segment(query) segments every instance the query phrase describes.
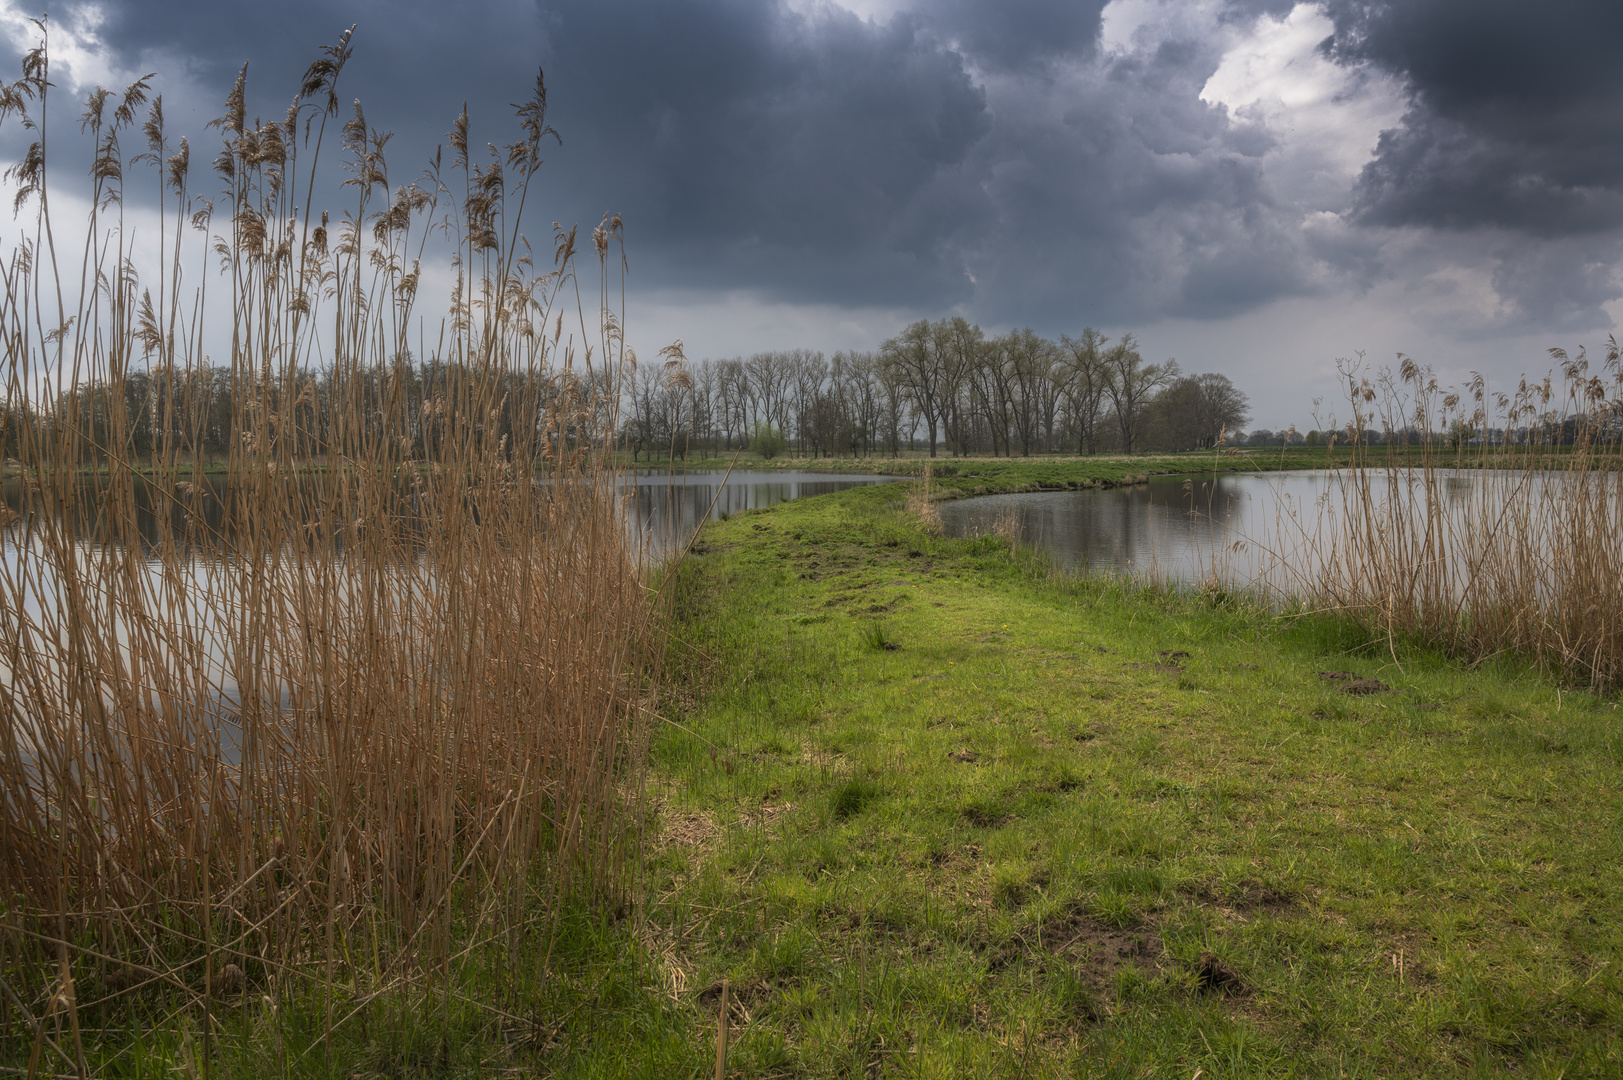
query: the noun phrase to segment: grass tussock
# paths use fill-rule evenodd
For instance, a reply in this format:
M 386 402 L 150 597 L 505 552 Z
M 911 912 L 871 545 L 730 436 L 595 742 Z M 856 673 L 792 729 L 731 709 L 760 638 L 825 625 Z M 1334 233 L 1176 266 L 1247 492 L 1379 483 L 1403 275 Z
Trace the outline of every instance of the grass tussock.
M 330 1034 L 333 983 L 360 961 L 377 993 L 453 964 L 452 942 L 513 942 L 563 894 L 612 892 L 624 873 L 660 610 L 620 516 L 609 447 L 622 373 L 632 365 L 608 298 L 619 219 L 594 232 L 602 292 L 581 304 L 575 229 L 560 229 L 545 271 L 518 226 L 549 126 L 539 77 L 513 143 L 485 157 L 464 113 L 421 178 L 396 184 L 384 153 L 387 136 L 337 108 L 349 34 L 313 63 L 286 118 L 250 122 L 240 76 L 218 122 L 225 146 L 205 181 L 146 84 L 90 95 L 82 120 L 94 157 L 87 190 L 72 196 L 37 142 L 13 174 L 29 228 L 3 265 L 0 328 L 6 339 L 4 520 L 0 522 L 0 972 L 48 1072 L 85 1063 L 62 1017 L 143 990 L 200 1002 L 325 980 Z M 41 140 L 58 104 L 43 43 L 4 92 L 0 112 Z M 417 310 L 424 263 L 440 258 L 452 309 L 436 335 Z M 318 162 L 331 121 L 347 178 L 326 212 Z M 81 196 L 91 212 L 82 250 L 58 250 L 69 230 L 50 203 Z M 125 208 L 140 184 L 163 228 L 138 252 Z M 223 473 L 204 475 L 201 447 L 223 423 L 229 449 Z M 203 391 L 223 378 L 227 398 Z
M 1341 520 L 1316 547 L 1315 603 L 1351 613 L 1380 635 L 1413 634 L 1475 659 L 1510 652 L 1532 657 L 1554 673 L 1601 690 L 1623 687 L 1623 433 L 1623 357 L 1613 339 L 1596 374 L 1585 357 L 1552 350 L 1561 372 L 1507 394 L 1492 394 L 1478 376 L 1463 394 L 1441 389 L 1431 373 L 1410 361 L 1372 381 L 1346 370 L 1355 419 L 1346 426 L 1355 468 L 1340 473 L 1331 497 Z M 1378 423 L 1391 434 L 1404 428 L 1417 431 L 1419 450 L 1370 448 L 1362 436 Z
M 906 502 L 906 511 L 918 519 L 927 534 L 934 536 L 942 536 L 945 528 L 937 502 L 937 498 L 931 464 L 925 463 L 919 483 L 910 490 Z

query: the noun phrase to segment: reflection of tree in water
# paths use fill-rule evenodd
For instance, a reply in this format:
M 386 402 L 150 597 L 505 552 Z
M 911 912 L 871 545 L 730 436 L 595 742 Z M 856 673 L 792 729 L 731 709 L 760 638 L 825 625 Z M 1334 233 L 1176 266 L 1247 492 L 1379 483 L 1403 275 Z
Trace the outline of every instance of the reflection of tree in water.
M 1024 540 L 1049 552 L 1061 567 L 1081 571 L 1147 572 L 1187 578 L 1226 558 L 1228 545 L 1241 534 L 1249 510 L 1275 505 L 1268 479 L 1223 477 L 1191 484 L 1186 490 L 1184 480 L 1159 480 L 1143 485 L 1102 490 L 990 497 L 944 506 L 942 512 L 955 536 L 988 531 L 997 513 L 1012 507 L 1019 516 Z

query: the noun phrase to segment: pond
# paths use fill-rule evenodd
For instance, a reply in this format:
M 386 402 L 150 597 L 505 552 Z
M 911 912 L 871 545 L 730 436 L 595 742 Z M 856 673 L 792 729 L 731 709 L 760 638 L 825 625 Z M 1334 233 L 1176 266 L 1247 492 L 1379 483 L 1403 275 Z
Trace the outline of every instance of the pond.
M 1330 497 L 1339 506 L 1332 470 L 1153 478 L 1148 483 L 1118 488 L 985 496 L 944 504 L 939 508 L 949 536 L 963 537 L 996 532 L 1000 516 L 1016 524 L 1021 539 L 1048 553 L 1060 568 L 1086 574 L 1124 574 L 1186 582 L 1204 579 L 1216 570 L 1235 584 L 1255 584 L 1301 561 L 1327 513 Z
M 71 523 L 57 551 L 18 524 L 15 514 L 24 506 L 20 479 L 10 476 L 0 483 L 0 597 L 1 641 L 35 632 L 52 641 L 65 640 L 66 604 L 61 565 L 77 564 L 85 581 L 93 583 L 78 603 L 89 619 L 107 629 L 121 653 L 137 631 L 119 611 L 107 582 L 114 581 L 188 632 L 224 710 L 234 707 L 237 691 L 232 672 L 230 628 L 247 602 L 243 587 L 249 576 L 229 553 L 236 535 L 223 510 L 236 491 L 221 477 L 203 476 L 195 482 L 207 494 L 197 502 L 199 526 L 223 538 L 224 546 L 179 544 L 181 558 L 165 560 L 164 546 L 189 533 L 180 506 L 145 484 L 135 485 L 134 529 L 122 534 L 141 554 L 131 561 L 119 557 L 125 550 L 96 539 L 104 529 L 105 480 L 85 479 L 70 507 L 59 511 Z M 894 481 L 893 477 L 825 473 L 705 470 L 679 475 L 649 473 L 623 476 L 625 526 L 646 559 L 658 559 L 683 547 L 703 520 L 846 488 Z M 419 565 L 416 572 L 376 577 L 372 586 L 405 589 L 431 571 Z M 297 590 L 298 560 L 273 568 L 288 579 L 278 587 L 282 594 Z M 398 519 L 405 530 L 416 521 L 410 498 L 402 487 Z M 10 688 L 14 676 L 5 656 L 0 654 L 0 689 Z M 352 542 L 342 528 L 332 535 L 335 551 Z M 342 591 L 331 598 L 342 606 L 355 598 Z M 344 590 L 354 582 L 339 574 Z M 307 514 L 317 512 L 312 498 Z M 317 518 L 305 516 L 306 527 Z

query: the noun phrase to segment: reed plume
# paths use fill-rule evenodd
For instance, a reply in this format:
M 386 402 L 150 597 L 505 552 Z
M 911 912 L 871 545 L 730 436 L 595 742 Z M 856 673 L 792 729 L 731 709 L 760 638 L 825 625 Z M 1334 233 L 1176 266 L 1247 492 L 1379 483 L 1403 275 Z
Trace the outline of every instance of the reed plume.
M 1340 523 L 1317 545 L 1314 593 L 1317 604 L 1349 612 L 1382 636 L 1411 633 L 1475 660 L 1508 652 L 1529 657 L 1562 677 L 1605 691 L 1623 686 L 1623 428 L 1623 351 L 1613 338 L 1594 372 L 1586 355 L 1550 350 L 1557 367 L 1541 381 L 1522 381 L 1513 393 L 1493 393 L 1479 374 L 1461 391 L 1440 387 L 1433 373 L 1406 357 L 1396 371 L 1369 377 L 1352 364 L 1342 366 L 1354 418 L 1345 428 L 1355 466 L 1336 475 Z
M 57 104 L 45 42 L 26 55 L 21 78 L 0 90 L 0 115 L 35 138 L 11 177 L 28 229 L 4 262 L 0 317 L 8 367 L 0 438 L 7 458 L 0 566 L 0 976 L 41 1007 L 95 971 L 106 995 L 144 982 L 201 995 L 332 972 L 358 953 L 382 958 L 383 980 L 449 963 L 453 914 L 486 936 L 552 907 L 563 892 L 621 890 L 661 614 L 622 519 L 611 452 L 626 353 L 608 297 L 623 244 L 619 218 L 605 223 L 597 244 L 603 314 L 564 334 L 567 312 L 581 312 L 573 231 L 559 231 L 555 264 L 540 268 L 520 226 L 548 126 L 543 82 L 518 110 L 519 139 L 481 160 L 465 112 L 453 124 L 451 161 L 437 154 L 421 178 L 397 183 L 385 152 L 390 137 L 338 100 L 353 41 L 348 31 L 310 66 L 284 119 L 249 120 L 245 67 L 218 118 L 213 198 L 201 197 L 188 140 L 173 140 L 147 81 L 89 95 L 81 122 L 93 149 L 84 248 L 65 252 L 46 140 Z M 437 263 L 453 302 L 437 332 L 426 330 L 424 272 Z M 139 251 L 126 215 L 140 184 L 162 226 Z M 320 165 L 330 120 L 340 136 L 344 180 L 330 192 Z

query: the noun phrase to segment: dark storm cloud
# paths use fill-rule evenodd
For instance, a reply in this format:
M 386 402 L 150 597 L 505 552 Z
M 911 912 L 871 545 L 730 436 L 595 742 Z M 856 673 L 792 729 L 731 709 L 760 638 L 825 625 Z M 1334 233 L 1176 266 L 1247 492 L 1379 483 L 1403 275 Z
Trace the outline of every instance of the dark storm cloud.
M 964 169 L 966 158 L 992 125 L 984 94 L 972 81 L 962 58 L 908 15 L 877 24 L 832 7 L 803 12 L 755 0 L 678 4 L 610 0 L 549 6 L 549 75 L 559 95 L 559 124 L 571 133 L 570 154 L 591 184 L 631 212 L 638 235 L 656 241 L 662 276 L 690 284 L 759 286 L 796 299 L 919 304 L 949 303 L 968 288 L 949 254 L 962 233 L 976 229 L 987 216 L 986 201 Z
M 543 41 L 543 23 L 529 0 L 498 0 L 472 5 L 366 0 L 284 0 L 275 4 L 227 4 L 187 0 L 122 0 L 115 4 L 57 6 L 48 17 L 58 51 L 66 38 L 91 34 L 107 49 L 109 63 L 130 75 L 154 72 L 153 90 L 163 96 L 172 139 L 188 136 L 193 148 L 194 190 L 208 190 L 199 176 L 222 142 L 205 124 L 223 111 L 224 98 L 246 62 L 248 118 L 279 119 L 284 115 L 308 66 L 351 25 L 357 25 L 352 58 L 338 85 L 342 121 L 349 119 L 352 100 L 361 99 L 370 125 L 395 134 L 388 159 L 397 183 L 417 176 L 467 99 L 477 141 L 510 142 L 518 131 L 509 103 L 524 99 L 531 88 Z M 56 107 L 59 118 L 78 111 L 76 105 Z M 21 133 L 14 126 L 0 136 L 15 142 Z M 9 72 L 17 72 L 14 40 Z M 58 154 L 70 140 L 57 140 Z
M 1109 0 L 949 0 L 926 8 L 931 25 L 952 38 L 981 67 L 997 70 L 1009 70 L 1040 61 L 1075 55 L 1091 50 L 1099 38 L 1102 11 Z
M 1617 292 L 1614 227 L 1623 223 L 1623 91 L 1607 51 L 1623 38 L 1623 3 L 1568 0 L 1322 0 L 1336 27 L 1325 52 L 1348 66 L 1393 73 L 1409 93 L 1408 115 L 1381 139 L 1375 159 L 1325 206 L 1309 206 L 1277 191 L 1268 165 L 1290 133 L 1199 99 L 1232 33 L 1291 12 L 1291 0 L 1228 0 L 1215 33 L 1210 16 L 1172 2 L 1149 10 L 1153 30 L 1124 53 L 1100 47 L 1102 0 L 920 0 L 894 16 L 866 19 L 819 0 L 352 0 L 225 4 L 188 0 L 126 0 L 103 6 L 100 33 L 127 71 L 159 70 L 159 87 L 177 77 L 193 88 L 184 117 L 199 149 L 215 145 L 203 131 L 243 60 L 250 59 L 250 114 L 279 117 L 316 49 L 357 22 L 356 53 L 339 94 L 364 99 L 371 124 L 398 133 L 390 154 L 395 177 L 411 177 L 468 98 L 478 143 L 512 138 L 511 109 L 543 65 L 562 142 L 543 170 L 531 236 L 555 219 L 593 224 L 604 211 L 625 213 L 634 285 L 746 291 L 763 299 L 943 311 L 955 306 L 988 323 L 1029 323 L 1049 332 L 1174 315 L 1220 318 L 1289 296 L 1363 287 L 1406 268 L 1384 263 L 1379 238 L 1392 228 L 1438 228 L 1536 240 L 1539 245 L 1486 241 L 1508 310 L 1568 326 L 1590 321 Z M 1354 213 L 1327 226 L 1318 211 L 1341 211 L 1351 187 Z
M 1302 266 L 1308 255 L 1296 234 L 1298 214 L 1275 204 L 1264 181 L 1259 157 L 1273 144 L 1265 132 L 1231 123 L 1225 114 L 1202 103 L 1197 95 L 1221 58 L 1209 43 L 1171 40 L 1147 55 L 1127 55 L 1080 69 L 1054 92 L 1017 81 L 1003 87 L 997 98 L 1001 121 L 984 148 L 989 192 L 997 205 L 997 228 L 979 253 L 983 300 L 1010 321 L 1031 322 L 1058 331 L 1080 323 L 1139 319 L 1167 312 L 1199 316 L 1227 315 L 1273 298 L 1312 288 Z
M 1400 127 L 1383 134 L 1375 160 L 1364 171 L 1357 188 L 1359 220 L 1379 225 L 1501 226 L 1543 237 L 1579 234 L 1623 224 L 1623 81 L 1617 77 L 1617 47 L 1623 40 L 1623 5 L 1610 0 L 1407 0 L 1372 4 L 1359 0 L 1330 0 L 1325 6 L 1337 25 L 1328 52 L 1344 62 L 1374 64 L 1406 80 L 1412 104 Z
M 582 132 L 570 149 L 590 165 L 595 188 L 617 192 L 655 243 L 654 274 L 664 282 L 750 287 L 771 298 L 940 309 L 958 303 L 982 318 L 1071 330 L 1081 323 L 1165 313 L 1220 315 L 1311 288 L 1294 210 L 1273 205 L 1258 160 L 1273 142 L 1266 133 L 1198 100 L 1200 89 L 1222 58 L 1216 42 L 1176 38 L 1145 54 L 1101 56 L 1098 6 L 1051 3 L 933 5 L 883 21 L 861 20 L 841 9 L 738 2 L 672 4 L 619 0 L 609 4 L 549 4 L 552 72 L 561 97 L 586 103 L 580 115 L 560 103 L 559 122 Z M 600 51 L 583 43 L 613 41 Z
M 605 212 L 625 213 L 635 272 L 642 283 L 749 289 L 794 300 L 938 306 L 968 297 L 970 284 L 953 249 L 986 223 L 990 204 L 964 163 L 993 122 L 966 58 L 947 36 L 909 14 L 874 23 L 839 7 L 739 0 L 542 0 L 538 3 L 341 2 L 227 6 L 190 0 L 130 0 L 108 9 L 99 33 L 132 72 L 184 56 L 194 82 L 213 96 L 192 104 L 194 143 L 245 58 L 249 60 L 250 115 L 280 116 L 306 64 L 349 23 L 360 24 L 339 97 L 363 99 L 371 125 L 397 133 L 390 149 L 393 175 L 412 176 L 468 97 L 478 141 L 512 138 L 511 102 L 526 94 L 536 66 L 545 66 L 554 123 L 564 144 L 550 153 L 537 232 L 552 219 L 593 223 Z
M 350 25 L 357 25 L 354 62 L 340 88 L 341 98 L 362 97 L 372 111 L 387 112 L 405 129 L 444 130 L 464 97 L 488 104 L 508 101 L 524 92 L 537 61 L 544 28 L 530 0 L 485 0 L 479 3 L 437 3 L 426 0 L 279 0 L 275 3 L 222 3 L 217 0 L 121 0 L 94 8 L 101 20 L 98 34 L 131 70 L 149 70 L 141 64 L 182 58 L 195 80 L 223 94 L 243 63 L 250 63 L 250 87 L 269 104 L 289 100 L 305 67 Z M 159 67 L 159 85 L 177 74 Z

